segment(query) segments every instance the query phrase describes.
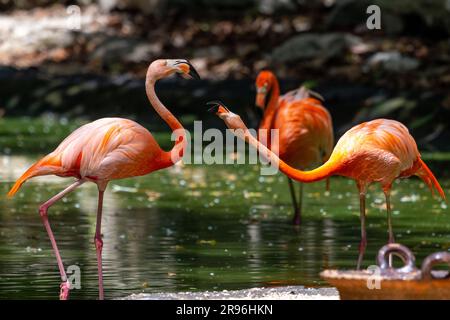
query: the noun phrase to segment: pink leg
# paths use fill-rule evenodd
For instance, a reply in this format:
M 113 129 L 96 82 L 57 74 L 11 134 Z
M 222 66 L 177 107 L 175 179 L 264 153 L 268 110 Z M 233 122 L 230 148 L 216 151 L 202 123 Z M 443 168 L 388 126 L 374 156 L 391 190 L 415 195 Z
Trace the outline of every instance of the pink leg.
M 360 197 L 360 209 L 361 229 L 361 239 L 359 248 L 359 252 L 357 266 L 357 270 L 360 270 L 364 255 L 367 243 L 366 229 L 365 222 L 365 194 L 361 194 Z
M 383 190 L 385 195 L 386 203 L 387 217 L 388 233 L 389 237 L 388 239 L 388 243 L 395 243 L 395 239 L 392 228 L 391 211 L 390 195 L 390 191 L 391 185 L 384 187 L 383 186 Z M 389 267 L 393 267 L 393 255 L 389 253 Z
M 360 204 L 360 209 L 361 231 L 361 239 L 359 247 L 359 252 L 357 264 L 357 270 L 360 270 L 364 255 L 367 243 L 366 226 L 366 220 L 365 222 L 366 216 L 365 199 L 366 189 L 366 185 L 361 183 L 357 182 L 359 192 Z
M 96 233 L 95 234 L 94 241 L 96 249 L 97 259 L 98 270 L 99 292 L 99 299 L 102 300 L 104 299 L 103 283 L 102 266 L 102 254 L 103 242 L 101 232 L 101 227 L 102 211 L 104 191 L 99 188 L 98 208 L 97 213 Z
M 387 217 L 388 233 L 389 237 L 388 239 L 388 243 L 394 243 L 395 241 L 395 239 L 392 227 L 391 207 L 390 198 L 390 190 L 385 190 L 384 193 L 385 193 L 386 203 Z
M 50 239 L 54 253 L 55 253 L 60 273 L 62 282 L 60 288 L 60 300 L 67 300 L 69 294 L 70 284 L 68 281 L 67 277 L 60 254 L 52 231 L 48 219 L 48 209 L 55 203 L 61 199 L 85 182 L 83 180 L 79 180 L 74 183 L 61 192 L 56 195 L 40 206 L 39 211 L 41 217 L 46 230 Z

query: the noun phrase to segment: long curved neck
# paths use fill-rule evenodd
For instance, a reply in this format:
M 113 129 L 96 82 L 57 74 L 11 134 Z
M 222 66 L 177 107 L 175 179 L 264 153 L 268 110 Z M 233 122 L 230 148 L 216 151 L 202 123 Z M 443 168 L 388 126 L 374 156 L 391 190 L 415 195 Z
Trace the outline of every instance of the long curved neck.
M 165 167 L 172 165 L 181 160 L 182 156 L 187 144 L 185 130 L 182 125 L 177 119 L 162 103 L 157 96 L 155 90 L 155 86 L 156 80 L 150 72 L 149 70 L 147 73 L 145 86 L 146 90 L 146 93 L 150 103 L 159 115 L 169 126 L 176 135 L 175 143 L 171 150 L 168 152 L 163 151 L 162 160 L 164 168 Z
M 275 76 L 274 76 L 272 80 L 272 85 L 271 87 L 269 99 L 267 104 L 265 107 L 264 111 L 264 115 L 259 127 L 261 129 L 263 129 L 270 130 L 278 107 L 278 102 L 280 94 L 280 90 L 278 81 Z
M 337 168 L 336 164 L 329 160 L 320 167 L 310 171 L 302 171 L 294 168 L 288 165 L 275 154 L 255 138 L 250 133 L 247 128 L 243 129 L 238 129 L 234 131 L 236 135 L 247 142 L 259 151 L 259 153 L 269 161 L 272 166 L 278 166 L 279 170 L 289 177 L 295 180 L 302 182 L 312 182 L 321 180 L 326 178 L 334 174 Z M 243 132 L 242 136 L 238 133 Z

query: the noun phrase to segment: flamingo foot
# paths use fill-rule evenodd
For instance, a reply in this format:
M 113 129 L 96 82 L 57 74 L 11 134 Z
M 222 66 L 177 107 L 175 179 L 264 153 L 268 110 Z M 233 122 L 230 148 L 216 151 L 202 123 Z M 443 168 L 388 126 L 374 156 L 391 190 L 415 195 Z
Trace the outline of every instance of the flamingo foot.
M 70 284 L 68 280 L 66 282 L 62 282 L 60 286 L 60 297 L 59 295 L 60 300 L 68 300 L 70 288 Z

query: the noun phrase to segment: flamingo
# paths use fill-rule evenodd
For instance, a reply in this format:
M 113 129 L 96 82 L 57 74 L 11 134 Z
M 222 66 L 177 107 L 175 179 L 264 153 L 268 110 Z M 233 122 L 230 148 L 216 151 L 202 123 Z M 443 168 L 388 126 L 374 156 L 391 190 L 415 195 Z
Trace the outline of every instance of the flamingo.
M 278 138 L 270 144 L 271 140 L 270 136 L 262 140 L 260 135 L 259 140 L 272 150 L 278 150 L 280 158 L 292 167 L 302 170 L 319 166 L 327 160 L 331 154 L 334 142 L 332 120 L 328 111 L 322 106 L 321 101 L 312 97 L 314 95 L 320 99 L 319 95 L 302 87 L 280 96 L 279 82 L 273 72 L 264 70 L 259 73 L 256 80 L 256 88 L 257 92 L 255 104 L 259 108 L 263 110 L 264 114 L 259 127 L 259 133 L 266 132 L 270 135 L 270 129 L 278 129 Z M 287 176 L 294 211 L 293 224 L 298 226 L 301 222 L 303 183 L 299 187 L 299 196 L 297 202 L 293 180 Z M 327 180 L 327 190 L 329 185 Z
M 385 119 L 377 119 L 359 124 L 347 131 L 338 141 L 329 159 L 322 166 L 310 171 L 301 171 L 290 166 L 251 135 L 246 126 L 239 116 L 233 113 L 220 102 L 209 102 L 213 106 L 210 110 L 218 115 L 233 132 L 237 136 L 259 150 L 272 164 L 276 164 L 282 172 L 292 179 L 306 183 L 318 181 L 334 175 L 343 176 L 355 180 L 359 192 L 360 204 L 361 238 L 357 265 L 357 269 L 360 269 L 367 243 L 365 221 L 366 217 L 365 200 L 368 185 L 374 182 L 380 183 L 386 199 L 387 220 L 389 237 L 388 242 L 392 244 L 395 240 L 392 229 L 390 195 L 393 181 L 398 178 L 404 178 L 415 175 L 422 179 L 434 194 L 433 187 L 445 202 L 445 195 L 438 181 L 422 159 L 414 139 L 404 125 L 398 121 Z
M 99 287 L 99 300 L 104 299 L 102 264 L 102 252 L 103 244 L 101 229 L 103 198 L 108 182 L 112 180 L 146 175 L 154 171 L 170 167 L 180 160 L 186 147 L 185 133 L 182 125 L 160 101 L 155 92 L 155 81 L 179 72 L 184 78 L 199 78 L 198 74 L 191 64 L 186 60 L 161 59 L 153 61 L 148 68 L 145 85 L 147 95 L 150 103 L 156 111 L 176 134 L 176 142 L 170 151 L 163 151 L 150 132 L 142 126 L 131 120 L 120 118 L 103 118 L 84 125 L 73 132 L 52 152 L 31 166 L 16 182 L 7 195 L 11 198 L 27 180 L 33 177 L 47 175 L 76 178 L 75 182 L 40 206 L 39 212 L 55 253 L 62 282 L 60 286 L 60 300 L 66 300 L 69 295 L 70 286 L 57 245 L 48 220 L 48 209 L 59 200 L 86 182 L 92 182 L 96 184 L 98 189 L 98 203 L 96 229 L 94 240 L 97 258 Z

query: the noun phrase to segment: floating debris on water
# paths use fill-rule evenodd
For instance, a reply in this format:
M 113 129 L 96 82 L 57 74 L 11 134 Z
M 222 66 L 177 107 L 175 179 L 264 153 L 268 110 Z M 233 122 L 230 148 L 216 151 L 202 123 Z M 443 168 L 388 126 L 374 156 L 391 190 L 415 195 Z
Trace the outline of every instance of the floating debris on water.
M 31 253 L 37 253 L 42 251 L 42 249 L 40 248 L 35 248 L 28 246 L 26 248 L 26 252 Z
M 260 192 L 250 192 L 246 190 L 244 190 L 243 193 L 245 199 L 255 198 L 259 198 L 262 197 L 262 193 Z
M 131 295 L 121 299 L 128 300 L 208 300 L 226 300 L 230 299 L 249 300 L 327 300 L 338 300 L 340 296 L 336 288 L 309 288 L 302 286 L 279 286 L 279 282 L 274 281 L 267 287 L 255 288 L 239 290 L 210 291 L 198 292 L 158 293 L 149 294 L 143 293 Z M 195 291 L 197 288 L 192 287 L 189 290 Z M 273 285 L 278 285 L 277 287 L 273 287 Z
M 217 242 L 215 241 L 217 240 L 199 240 L 198 239 L 197 244 L 204 245 L 210 245 L 215 246 Z
M 416 194 L 413 194 L 409 196 L 402 196 L 400 199 L 401 202 L 415 202 L 419 200 L 420 200 L 420 196 Z
M 120 192 L 133 193 L 137 193 L 138 191 L 138 189 L 137 188 L 121 186 L 114 184 L 112 186 L 112 191 L 115 192 Z
M 162 193 L 154 191 L 149 190 L 145 191 L 145 192 L 147 196 L 147 199 L 150 201 L 155 201 L 159 199 L 162 195 Z
M 224 192 L 223 191 L 215 190 L 216 191 L 212 191 L 208 194 L 214 197 L 220 197 L 224 195 Z

